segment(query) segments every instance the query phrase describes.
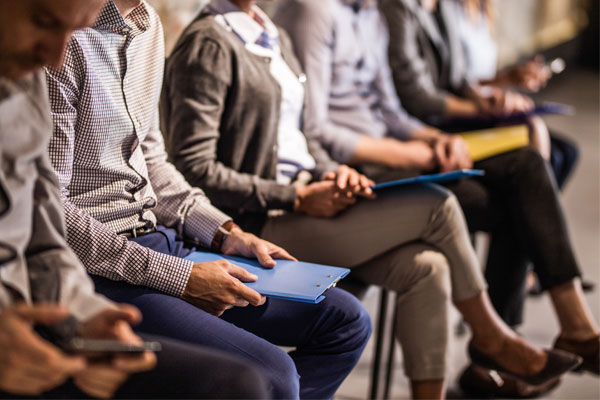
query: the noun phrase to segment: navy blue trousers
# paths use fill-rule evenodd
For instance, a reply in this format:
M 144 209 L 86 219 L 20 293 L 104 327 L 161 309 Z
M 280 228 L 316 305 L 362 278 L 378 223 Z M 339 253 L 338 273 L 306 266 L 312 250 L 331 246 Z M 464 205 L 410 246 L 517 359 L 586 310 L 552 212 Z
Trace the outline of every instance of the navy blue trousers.
M 331 398 L 339 386 L 358 361 L 372 330 L 369 316 L 357 299 L 341 289 L 333 288 L 326 293 L 326 299 L 316 305 L 269 298 L 263 306 L 257 307 L 234 308 L 225 312 L 222 317 L 216 317 L 178 298 L 166 295 L 148 288 L 135 286 L 94 276 L 97 291 L 115 301 L 129 303 L 138 307 L 143 315 L 143 322 L 135 329 L 141 332 L 163 336 L 201 345 L 233 354 L 254 363 L 266 380 L 271 396 L 275 398 L 307 398 L 316 399 Z M 183 257 L 192 251 L 178 241 L 173 230 L 160 228 L 159 232 L 132 239 L 140 244 L 157 251 Z M 277 346 L 295 347 L 288 354 Z

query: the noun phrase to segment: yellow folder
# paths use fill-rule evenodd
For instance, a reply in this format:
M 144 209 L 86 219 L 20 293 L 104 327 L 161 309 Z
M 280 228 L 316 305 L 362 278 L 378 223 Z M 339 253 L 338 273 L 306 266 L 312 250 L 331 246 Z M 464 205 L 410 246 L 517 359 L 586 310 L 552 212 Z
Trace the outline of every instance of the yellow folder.
M 512 126 L 495 128 L 460 133 L 467 144 L 469 153 L 473 161 L 477 161 L 522 147 L 529 145 L 528 127 L 524 125 L 516 125 Z

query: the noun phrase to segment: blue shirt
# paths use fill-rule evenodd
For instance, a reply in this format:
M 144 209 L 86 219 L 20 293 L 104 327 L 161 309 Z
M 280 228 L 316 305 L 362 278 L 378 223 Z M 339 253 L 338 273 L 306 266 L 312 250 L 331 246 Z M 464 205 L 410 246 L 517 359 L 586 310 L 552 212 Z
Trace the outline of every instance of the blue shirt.
M 374 0 L 291 0 L 286 2 L 277 10 L 274 20 L 290 33 L 298 56 L 303 65 L 307 78 L 306 86 L 308 111 L 304 134 L 319 140 L 338 162 L 347 162 L 354 153 L 361 134 L 379 138 L 390 135 L 399 139 L 409 139 L 412 133 L 423 126 L 421 122 L 410 116 L 401 106 L 395 90 L 388 61 L 387 50 L 389 37 L 387 27 Z

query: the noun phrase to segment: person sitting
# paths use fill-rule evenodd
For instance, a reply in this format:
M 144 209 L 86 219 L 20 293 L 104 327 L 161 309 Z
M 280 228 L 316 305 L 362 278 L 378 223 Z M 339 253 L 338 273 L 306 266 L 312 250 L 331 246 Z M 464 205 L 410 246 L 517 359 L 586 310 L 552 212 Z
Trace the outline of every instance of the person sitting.
M 471 246 L 463 217 L 454 196 L 436 186 L 421 186 L 381 192 L 374 198 L 367 178 L 349 167 L 334 163 L 316 140 L 307 140 L 302 131 L 304 100 L 303 76 L 286 34 L 278 29 L 252 0 L 211 0 L 184 32 L 167 62 L 164 87 L 161 101 L 163 132 L 170 158 L 191 184 L 203 188 L 216 205 L 232 213 L 242 226 L 312 262 L 342 265 L 353 269 L 352 275 L 367 283 L 386 287 L 398 292 L 397 334 L 402 346 L 415 397 L 443 398 L 450 297 L 473 328 L 472 346 L 526 379 L 544 365 L 540 352 L 519 339 L 501 321 L 489 303 L 481 271 Z M 518 358 L 527 367 L 516 371 Z
M 445 171 L 472 165 L 462 142 L 413 119 L 403 109 L 394 89 L 391 70 L 387 61 L 388 33 L 384 17 L 373 0 L 348 1 L 344 0 L 288 0 L 277 9 L 274 20 L 290 33 L 298 57 L 306 73 L 307 108 L 304 132 L 308 138 L 318 140 L 337 161 L 363 167 L 376 164 L 381 176 L 406 173 L 402 169 L 430 171 L 436 166 Z M 463 180 L 446 185 L 457 197 L 463 209 L 470 229 L 492 232 L 492 237 L 485 274 L 492 302 L 501 317 L 511 325 L 519 322 L 528 260 L 532 260 L 543 288 L 549 291 L 561 328 L 555 346 L 584 356 L 586 368 L 598 372 L 599 330 L 581 291 L 580 272 L 574 253 L 554 181 L 543 158 L 535 149 L 523 148 L 473 164 L 486 171 L 485 176 Z M 394 11 L 384 7 L 388 15 Z
M 316 305 L 275 299 L 267 300 L 241 282 L 255 281 L 257 277 L 225 261 L 194 263 L 183 258 L 197 247 L 232 255 L 255 257 L 267 268 L 277 267 L 274 258 L 294 259 L 285 250 L 240 229 L 230 217 L 213 206 L 201 189 L 191 187 L 167 160 L 158 121 L 158 104 L 163 74 L 164 54 L 161 24 L 156 13 L 145 1 L 110 0 L 92 27 L 75 32 L 67 50 L 63 69 L 47 68 L 47 74 L 54 125 L 54 133 L 49 145 L 50 156 L 59 178 L 65 208 L 69 243 L 94 279 L 98 291 L 117 301 L 129 302 L 139 307 L 144 317 L 138 329 L 142 332 L 158 334 L 224 351 L 255 363 L 266 378 L 271 396 L 279 398 L 330 398 L 358 360 L 370 335 L 371 327 L 369 315 L 353 296 L 337 288 L 330 289 L 323 301 Z M 275 345 L 295 346 L 289 355 Z
M 455 131 L 476 129 L 489 126 L 489 121 L 473 125 L 454 121 L 451 117 L 503 114 L 529 110 L 535 105 L 530 98 L 512 90 L 515 85 L 507 85 L 508 77 L 521 88 L 529 90 L 539 88 L 549 78 L 546 69 L 537 62 L 530 62 L 498 76 L 498 80 L 490 76 L 491 65 L 496 69 L 497 49 L 491 38 L 490 25 L 494 23 L 493 4 L 484 0 L 457 1 L 453 0 L 385 0 L 380 3 L 390 27 L 390 35 L 394 38 L 389 48 L 389 58 L 398 95 L 406 108 L 411 114 L 427 121 L 437 120 L 442 127 Z M 554 132 L 550 133 L 542 118 L 538 116 L 531 116 L 524 119 L 530 130 L 530 145 L 538 150 L 543 157 L 551 163 L 559 188 L 563 187 L 572 172 L 578 157 L 578 151 L 575 144 Z
M 86 397 L 115 398 L 264 398 L 267 394 L 265 383 L 254 365 L 228 355 L 155 336 L 134 334 L 130 325 L 140 321 L 139 311 L 132 306 L 115 304 L 94 292 L 94 287 L 84 268 L 66 243 L 63 211 L 57 182 L 46 151 L 52 128 L 49 103 L 42 66 L 48 63 L 60 69 L 66 43 L 73 30 L 91 24 L 105 2 L 101 0 L 73 0 L 58 2 L 51 0 L 24 0 L 17 2 L 0 2 L 0 398 L 82 398 Z M 143 340 L 159 340 L 163 350 L 155 354 L 147 351 L 137 355 L 116 355 L 106 362 L 80 354 L 70 354 L 63 347 L 62 341 L 51 341 L 52 337 L 66 340 L 75 336 L 87 339 L 108 339 L 134 345 Z

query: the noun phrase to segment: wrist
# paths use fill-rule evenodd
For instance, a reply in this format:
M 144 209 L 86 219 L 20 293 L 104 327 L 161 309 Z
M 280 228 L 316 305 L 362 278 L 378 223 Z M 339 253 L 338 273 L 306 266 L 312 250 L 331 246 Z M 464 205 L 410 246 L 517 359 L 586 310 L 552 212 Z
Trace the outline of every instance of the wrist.
M 302 212 L 303 200 L 305 196 L 306 189 L 305 185 L 304 187 L 297 187 L 296 190 L 296 194 L 294 206 L 294 211 L 297 212 Z
M 211 243 L 211 250 L 217 252 L 221 252 L 224 244 L 227 238 L 227 237 L 231 235 L 233 231 L 238 230 L 242 230 L 231 220 L 226 222 L 221 226 L 217 230 L 215 234 Z

